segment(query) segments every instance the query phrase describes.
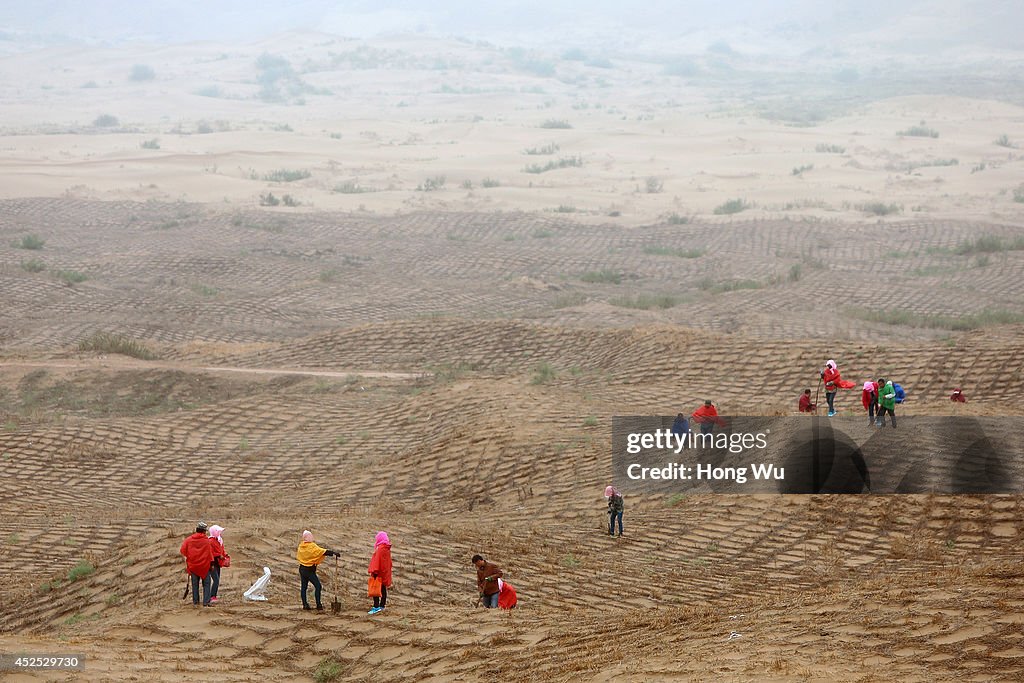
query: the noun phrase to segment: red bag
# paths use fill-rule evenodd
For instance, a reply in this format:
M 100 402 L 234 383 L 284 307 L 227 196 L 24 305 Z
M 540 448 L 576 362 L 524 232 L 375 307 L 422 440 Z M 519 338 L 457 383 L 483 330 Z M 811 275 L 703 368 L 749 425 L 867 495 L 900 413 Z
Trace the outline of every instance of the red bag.
M 368 597 L 381 597 L 382 592 L 381 590 L 382 582 L 380 578 L 370 576 L 368 580 Z
M 226 568 L 230 567 L 231 562 L 230 561 L 230 555 L 225 554 L 220 557 L 219 564 L 220 568 Z
M 517 595 L 513 586 L 507 582 L 503 582 L 502 588 L 499 594 L 498 607 L 506 610 L 515 608 L 517 604 Z

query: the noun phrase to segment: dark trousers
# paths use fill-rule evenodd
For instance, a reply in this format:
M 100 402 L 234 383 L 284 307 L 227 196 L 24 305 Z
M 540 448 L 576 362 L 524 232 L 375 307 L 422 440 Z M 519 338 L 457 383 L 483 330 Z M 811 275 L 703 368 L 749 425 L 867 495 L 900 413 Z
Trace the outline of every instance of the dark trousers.
M 303 607 L 309 609 L 309 604 L 307 598 L 308 585 L 312 584 L 315 590 L 314 598 L 317 608 L 324 608 L 321 601 L 322 585 L 316 573 L 316 566 L 306 566 L 300 565 L 299 569 L 299 573 L 301 581 L 301 596 Z
M 893 409 L 882 406 L 879 406 L 877 414 L 877 419 L 879 426 L 885 426 L 885 416 L 887 412 L 891 417 L 891 421 L 892 427 L 896 428 L 896 417 Z
M 202 601 L 204 605 L 209 605 L 211 596 L 210 590 L 211 586 L 211 578 L 208 572 L 206 576 L 201 578 L 195 574 L 190 574 L 193 605 L 199 605 L 199 590 L 200 582 L 202 585 Z
M 387 596 L 387 587 L 382 584 L 381 587 L 381 595 L 373 597 L 373 607 L 379 607 L 382 609 L 386 606 Z
M 876 413 L 876 407 L 878 407 L 874 402 L 870 402 L 868 408 L 869 418 L 869 422 L 874 422 Z
M 619 534 L 621 535 L 623 530 L 622 525 L 623 512 L 621 511 L 616 512 L 612 511 L 609 511 L 609 535 L 613 535 L 616 521 L 618 521 Z
M 709 420 L 700 423 L 700 429 L 702 434 L 709 434 L 713 432 L 714 426 L 714 422 Z
M 211 589 L 210 594 L 211 598 L 217 597 L 218 593 L 220 578 L 220 568 L 216 561 L 211 564 L 210 574 L 211 580 Z
M 835 391 L 831 392 L 826 392 L 826 396 L 827 402 L 829 408 L 829 412 L 835 412 L 834 407 L 834 403 L 836 392 Z
M 498 608 L 499 593 L 495 593 L 491 594 L 482 596 L 482 603 L 485 608 Z

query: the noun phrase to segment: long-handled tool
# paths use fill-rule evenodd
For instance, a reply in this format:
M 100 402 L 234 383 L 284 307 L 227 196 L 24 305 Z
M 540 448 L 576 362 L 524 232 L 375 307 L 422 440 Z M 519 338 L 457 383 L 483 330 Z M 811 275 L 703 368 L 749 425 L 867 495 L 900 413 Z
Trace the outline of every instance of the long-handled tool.
M 187 598 L 191 589 L 191 582 L 190 575 L 186 574 L 186 585 L 185 590 L 182 597 L 183 600 Z
M 815 393 L 815 399 L 814 404 L 815 410 L 815 414 L 817 414 L 818 400 L 818 392 L 822 382 L 822 378 L 819 374 L 819 382 L 816 388 Z
M 334 587 L 334 599 L 331 604 L 331 610 L 333 614 L 339 614 L 341 611 L 341 604 L 338 599 L 338 562 L 339 558 L 335 554 L 335 568 L 333 585 Z

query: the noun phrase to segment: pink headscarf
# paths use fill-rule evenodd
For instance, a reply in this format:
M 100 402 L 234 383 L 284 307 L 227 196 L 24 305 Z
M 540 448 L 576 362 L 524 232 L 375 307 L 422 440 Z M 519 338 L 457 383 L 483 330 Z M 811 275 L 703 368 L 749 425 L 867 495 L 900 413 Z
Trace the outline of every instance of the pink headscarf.
M 390 545 L 390 541 L 387 533 L 382 531 L 376 534 L 375 541 L 375 548 L 382 544 Z
M 211 525 L 209 528 L 209 533 L 210 537 L 218 540 L 223 548 L 224 542 L 221 535 L 225 528 L 218 525 Z
M 833 370 L 837 369 L 837 365 L 835 360 L 831 359 L 830 359 L 826 361 L 825 366 L 827 367 L 831 367 Z
M 313 542 L 314 538 L 312 533 L 308 530 L 304 530 L 302 534 L 302 540 L 305 542 Z
M 866 381 L 863 386 L 863 390 L 868 391 L 872 391 L 876 388 L 874 383 L 870 381 Z
M 614 486 L 610 485 L 606 487 L 604 494 L 606 498 L 610 498 L 613 495 L 622 495 Z

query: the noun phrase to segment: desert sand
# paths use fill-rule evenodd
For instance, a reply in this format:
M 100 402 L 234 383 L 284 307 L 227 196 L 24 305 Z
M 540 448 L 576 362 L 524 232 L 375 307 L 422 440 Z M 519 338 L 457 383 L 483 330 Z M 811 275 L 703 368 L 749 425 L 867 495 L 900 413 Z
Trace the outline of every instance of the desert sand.
M 84 654 L 83 672 L 11 672 L 5 680 L 484 680 L 991 681 L 1024 677 L 1024 498 L 1020 495 L 632 495 L 626 485 L 625 536 L 609 539 L 605 506 L 612 415 L 687 413 L 712 397 L 723 414 L 789 415 L 828 357 L 852 379 L 895 376 L 913 391 L 900 416 L 1024 416 L 1024 152 L 1024 108 L 1017 95 L 900 93 L 828 99 L 745 63 L 722 76 L 710 61 L 686 76 L 635 55 L 596 64 L 561 58 L 549 73 L 494 45 L 408 36 L 368 42 L 322 34 L 290 33 L 245 46 L 47 47 L 0 57 L 0 423 L 0 651 Z M 215 609 L 194 609 L 180 598 L 185 576 L 177 547 L 199 519 L 223 525 L 231 559 Z M 341 615 L 300 609 L 294 551 L 304 527 L 343 553 L 336 585 L 333 564 L 324 564 L 325 602 L 340 597 Z M 365 577 L 374 534 L 383 528 L 394 542 L 395 583 L 386 613 L 368 618 Z M 521 602 L 512 612 L 478 610 L 471 556 L 478 551 L 503 567 Z M 846 392 L 836 420 L 866 433 L 858 392 Z M 273 570 L 268 603 L 245 603 L 241 594 L 267 565 Z M 947 400 L 955 386 L 969 397 L 961 407 Z M 153 77 L 131 78 L 137 64 L 150 66 Z M 892 440 L 919 438 L 911 423 Z

